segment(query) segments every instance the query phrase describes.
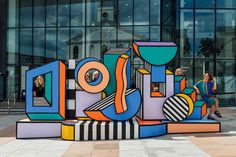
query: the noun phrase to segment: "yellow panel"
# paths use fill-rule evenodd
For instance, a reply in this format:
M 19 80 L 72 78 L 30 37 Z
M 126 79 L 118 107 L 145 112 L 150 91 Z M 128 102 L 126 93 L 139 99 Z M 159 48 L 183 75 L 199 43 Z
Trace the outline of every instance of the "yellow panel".
M 149 74 L 150 72 L 145 69 L 138 69 L 136 70 L 143 74 Z
M 102 99 L 106 98 L 106 93 L 104 92 L 102 92 Z
M 64 125 L 62 123 L 62 133 L 61 138 L 65 140 L 75 140 L 74 137 L 74 126 L 70 126 Z
M 91 121 L 93 119 L 89 118 L 85 118 L 83 117 L 79 118 L 79 117 L 76 119 L 81 120 L 85 121 L 83 120 L 87 121 Z
M 192 98 L 185 94 L 176 94 L 176 95 L 181 97 L 184 98 L 187 102 L 189 106 L 189 112 L 188 116 L 190 116 L 192 114 L 194 107 L 193 100 L 191 99 Z
M 166 69 L 166 75 L 173 75 L 173 71 L 172 73 L 170 70 Z

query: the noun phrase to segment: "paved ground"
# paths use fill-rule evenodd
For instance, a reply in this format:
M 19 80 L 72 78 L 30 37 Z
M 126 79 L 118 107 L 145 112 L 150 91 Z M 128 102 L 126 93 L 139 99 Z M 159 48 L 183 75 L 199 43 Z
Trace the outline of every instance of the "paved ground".
M 206 134 L 189 134 L 167 135 L 156 138 L 145 139 L 141 140 L 131 140 L 109 141 L 99 141 L 81 142 L 63 141 L 60 139 L 51 139 L 29 140 L 15 140 L 15 121 L 24 117 L 23 115 L 0 115 L 0 157 L 30 157 L 34 156 L 49 157 L 57 157 L 61 156 L 66 157 L 116 157 L 165 157 L 165 156 L 172 157 L 178 157 L 182 156 L 187 157 L 207 157 L 211 156 L 220 157 L 236 157 L 236 108 L 222 108 L 222 113 L 224 117 L 220 120 L 222 123 L 222 133 Z

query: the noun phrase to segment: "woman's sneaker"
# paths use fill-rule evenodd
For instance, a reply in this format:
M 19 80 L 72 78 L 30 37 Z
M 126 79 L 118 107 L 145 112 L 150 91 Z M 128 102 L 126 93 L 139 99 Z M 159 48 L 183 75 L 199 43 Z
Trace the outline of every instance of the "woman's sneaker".
M 217 117 L 222 118 L 222 116 L 219 111 L 215 111 L 214 113 Z
M 215 118 L 210 115 L 209 116 L 208 114 L 207 119 L 213 120 L 217 120 Z

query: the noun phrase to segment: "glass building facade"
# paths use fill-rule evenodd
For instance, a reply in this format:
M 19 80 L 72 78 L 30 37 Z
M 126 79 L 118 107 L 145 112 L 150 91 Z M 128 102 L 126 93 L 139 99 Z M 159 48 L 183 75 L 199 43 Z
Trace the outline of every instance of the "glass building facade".
M 235 78 L 236 48 L 236 31 L 235 27 L 236 13 L 236 2 L 232 0 L 181 0 L 177 1 L 171 0 L 66 0 L 0 0 L 1 6 L 1 27 L 0 42 L 1 46 L 0 51 L 1 69 L 0 82 L 0 101 L 12 93 L 17 93 L 19 101 L 25 89 L 25 71 L 52 61 L 56 59 L 60 59 L 66 61 L 71 58 L 80 60 L 86 57 L 95 57 L 101 59 L 104 53 L 110 48 L 116 47 L 123 48 L 132 48 L 132 41 L 175 41 L 179 47 L 179 53 L 174 62 L 169 67 L 173 69 L 180 66 L 183 67 L 185 73 L 191 85 L 201 79 L 204 72 L 212 72 L 216 77 L 218 81 L 218 91 L 217 96 L 221 99 L 223 105 L 235 105 L 235 86 L 236 82 Z M 143 66 L 142 61 L 133 54 L 132 57 L 133 68 Z

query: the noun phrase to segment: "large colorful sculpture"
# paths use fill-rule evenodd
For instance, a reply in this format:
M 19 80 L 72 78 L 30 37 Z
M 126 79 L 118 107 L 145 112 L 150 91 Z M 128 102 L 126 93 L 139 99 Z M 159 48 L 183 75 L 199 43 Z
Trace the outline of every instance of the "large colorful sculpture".
M 135 70 L 135 82 L 136 88 L 131 88 L 131 69 L 130 58 L 131 54 L 129 49 L 110 49 L 104 56 L 104 63 L 95 58 L 85 58 L 78 63 L 74 60 L 69 60 L 67 70 L 64 63 L 60 61 L 56 61 L 34 69 L 27 71 L 26 92 L 26 113 L 29 119 L 24 119 L 17 122 L 17 133 L 16 137 L 21 139 L 32 138 L 39 138 L 60 137 L 65 140 L 102 140 L 125 139 L 134 139 L 152 137 L 163 135 L 169 133 L 221 132 L 220 122 L 203 119 L 207 112 L 207 106 L 205 102 L 196 100 L 196 93 L 194 89 L 185 87 L 185 80 L 184 76 L 175 76 L 172 72 L 167 69 L 166 65 L 172 61 L 176 56 L 177 50 L 175 43 L 171 42 L 134 42 L 133 47 L 135 54 L 143 60 L 145 64 L 144 68 Z M 40 97 L 35 96 L 34 86 L 35 78 L 39 76 L 44 77 L 44 95 Z M 88 75 L 91 70 L 93 71 L 93 81 Z

